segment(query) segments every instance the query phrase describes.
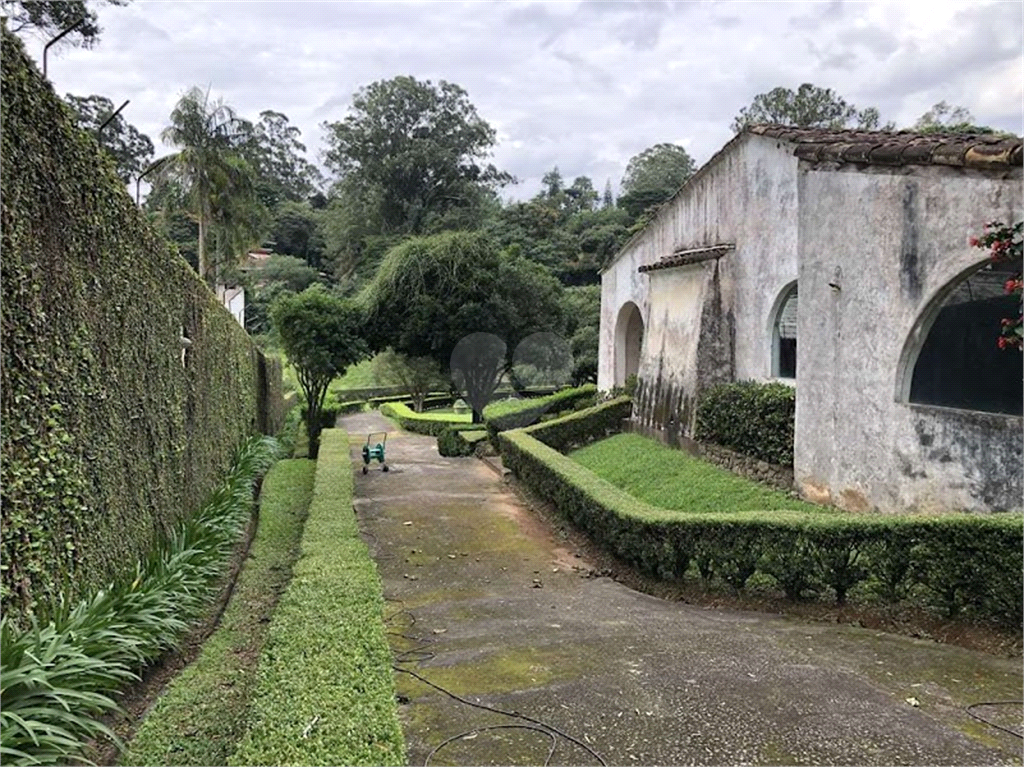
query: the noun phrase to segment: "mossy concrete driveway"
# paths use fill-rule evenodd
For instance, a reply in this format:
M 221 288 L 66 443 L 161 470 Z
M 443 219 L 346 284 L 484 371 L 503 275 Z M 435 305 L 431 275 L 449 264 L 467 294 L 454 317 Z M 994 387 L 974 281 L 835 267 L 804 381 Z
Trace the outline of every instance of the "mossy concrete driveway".
M 356 475 L 355 509 L 379 568 L 388 605 L 388 628 L 400 665 L 467 701 L 525 715 L 567 734 L 612 765 L 729 764 L 1020 764 L 1021 741 L 975 720 L 964 709 L 972 703 L 1021 699 L 1021 661 L 845 626 L 814 624 L 759 614 L 713 610 L 659 600 L 597 576 L 477 458 L 440 458 L 433 438 L 400 432 L 376 412 L 341 419 L 351 434 Z M 554 743 L 553 764 L 594 764 L 596 756 L 571 740 L 529 728 L 539 725 L 470 706 L 407 674 L 395 674 L 411 764 L 525 764 L 544 764 Z M 388 429 L 388 472 L 360 473 L 360 448 L 367 431 Z M 974 712 L 1019 730 L 1020 707 L 989 706 Z M 458 738 L 431 756 L 432 749 L 453 736 Z

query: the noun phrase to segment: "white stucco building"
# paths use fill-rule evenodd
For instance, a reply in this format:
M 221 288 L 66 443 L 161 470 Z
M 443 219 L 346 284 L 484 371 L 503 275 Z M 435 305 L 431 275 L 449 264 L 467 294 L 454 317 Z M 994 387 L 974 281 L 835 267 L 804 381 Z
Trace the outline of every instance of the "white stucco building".
M 1013 509 L 1022 507 L 1024 444 L 1021 353 L 996 348 L 1000 318 L 1016 314 L 1016 299 L 1001 290 L 1007 274 L 983 270 L 987 253 L 967 244 L 990 221 L 1016 222 L 1024 218 L 1021 139 L 979 135 L 948 136 L 754 126 L 731 140 L 666 203 L 647 227 L 630 240 L 603 271 L 598 387 L 621 385 L 631 373 L 639 377 L 633 420 L 663 432 L 669 441 L 692 437 L 697 403 L 706 386 L 733 380 L 784 380 L 797 387 L 794 480 L 803 496 L 857 510 Z

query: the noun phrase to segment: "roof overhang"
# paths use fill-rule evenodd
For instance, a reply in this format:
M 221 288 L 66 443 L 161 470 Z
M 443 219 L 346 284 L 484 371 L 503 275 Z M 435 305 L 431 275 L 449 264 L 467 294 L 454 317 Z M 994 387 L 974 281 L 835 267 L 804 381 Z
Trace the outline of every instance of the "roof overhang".
M 689 249 L 678 250 L 654 263 L 640 266 L 637 272 L 644 273 L 659 270 L 684 266 L 700 263 L 706 261 L 719 259 L 728 253 L 735 250 L 735 244 L 717 244 L 715 245 Z

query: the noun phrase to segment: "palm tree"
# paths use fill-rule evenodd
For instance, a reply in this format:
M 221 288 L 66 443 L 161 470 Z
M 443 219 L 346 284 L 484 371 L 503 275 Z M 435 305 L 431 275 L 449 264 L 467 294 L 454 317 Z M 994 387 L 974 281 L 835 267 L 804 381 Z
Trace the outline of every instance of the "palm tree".
M 251 167 L 238 155 L 238 145 L 247 134 L 245 121 L 236 117 L 234 110 L 219 99 L 211 102 L 209 92 L 195 86 L 183 95 L 171 113 L 170 124 L 161 134 L 161 139 L 179 150 L 169 158 L 162 171 L 167 177 L 176 180 L 186 191 L 198 228 L 197 258 L 199 275 L 204 279 L 211 277 L 205 242 L 211 229 L 215 229 L 218 241 L 235 245 L 246 239 L 253 239 L 258 228 L 259 215 L 251 215 L 256 204 Z

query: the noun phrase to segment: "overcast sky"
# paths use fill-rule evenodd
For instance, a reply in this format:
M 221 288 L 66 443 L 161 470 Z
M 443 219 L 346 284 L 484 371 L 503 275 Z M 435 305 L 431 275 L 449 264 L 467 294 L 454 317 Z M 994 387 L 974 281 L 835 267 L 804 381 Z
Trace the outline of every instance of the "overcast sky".
M 360 86 L 399 75 L 454 82 L 466 89 L 479 114 L 498 131 L 495 163 L 521 180 L 506 196 L 526 199 L 536 193 L 542 174 L 556 164 L 567 179 L 586 174 L 600 191 L 608 178 L 616 188 L 630 157 L 658 142 L 678 142 L 701 165 L 731 137 L 730 121 L 757 93 L 807 82 L 832 89 L 859 108 L 877 106 L 883 118 L 905 128 L 940 99 L 969 108 L 977 122 L 1021 134 L 1024 99 L 1024 2 L 896 2 L 372 2 L 200 2 L 135 0 L 127 7 L 100 7 L 101 42 L 92 50 L 65 47 L 50 54 L 49 74 L 59 94 L 101 94 L 116 103 L 131 100 L 123 115 L 153 140 L 162 155 L 159 135 L 176 100 L 192 85 L 208 86 L 246 118 L 255 119 L 264 108 L 283 112 L 300 128 L 313 162 L 324 148 L 322 122 L 342 119 L 354 93 Z M 30 39 L 27 50 L 40 60 L 43 42 Z

